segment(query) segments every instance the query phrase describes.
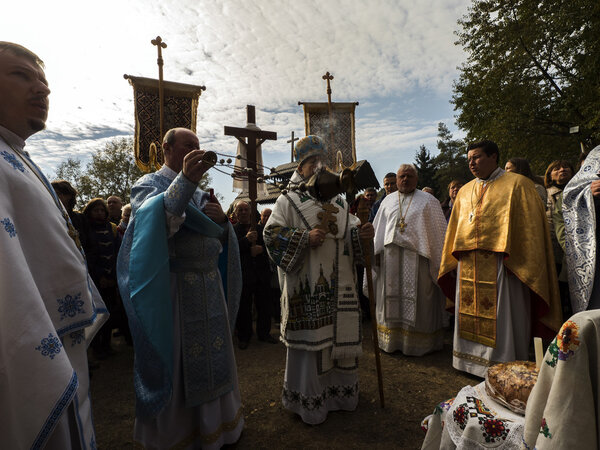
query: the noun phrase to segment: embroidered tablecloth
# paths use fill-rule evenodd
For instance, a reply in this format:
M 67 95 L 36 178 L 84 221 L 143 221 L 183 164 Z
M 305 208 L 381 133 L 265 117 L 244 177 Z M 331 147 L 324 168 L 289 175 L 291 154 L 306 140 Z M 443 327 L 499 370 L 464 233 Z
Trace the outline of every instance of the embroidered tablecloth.
M 524 430 L 524 417 L 514 413 L 493 400 L 485 391 L 485 382 L 481 383 L 475 386 L 466 386 L 461 389 L 455 398 L 448 400 L 437 405 L 433 413 L 425 418 L 422 422 L 422 427 L 426 432 L 426 436 L 421 449 L 485 449 L 490 448 L 505 449 L 521 447 Z

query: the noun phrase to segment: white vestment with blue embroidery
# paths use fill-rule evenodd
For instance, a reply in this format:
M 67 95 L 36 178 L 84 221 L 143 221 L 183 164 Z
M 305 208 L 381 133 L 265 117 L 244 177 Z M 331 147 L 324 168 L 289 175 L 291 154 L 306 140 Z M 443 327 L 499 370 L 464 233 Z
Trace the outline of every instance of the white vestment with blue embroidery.
M 47 179 L 23 151 L 24 140 L 0 126 L 0 254 L 0 373 L 0 447 L 8 449 L 43 448 L 96 448 L 89 394 L 89 381 L 87 361 L 87 346 L 107 316 L 107 311 L 88 273 L 84 257 L 68 233 L 68 227 L 59 202 Z
M 244 424 L 232 343 L 231 328 L 236 317 L 241 289 L 241 273 L 236 236 L 230 224 L 217 225 L 200 212 L 209 200 L 208 193 L 201 191 L 181 173 L 177 174 L 164 165 L 158 172 L 143 177 L 133 186 L 131 196 L 132 218 L 123 239 L 117 267 L 120 290 L 129 319 L 135 350 L 136 421 L 133 439 L 146 448 L 194 447 L 215 448 L 237 441 Z M 219 253 L 227 257 L 227 262 L 219 267 Z

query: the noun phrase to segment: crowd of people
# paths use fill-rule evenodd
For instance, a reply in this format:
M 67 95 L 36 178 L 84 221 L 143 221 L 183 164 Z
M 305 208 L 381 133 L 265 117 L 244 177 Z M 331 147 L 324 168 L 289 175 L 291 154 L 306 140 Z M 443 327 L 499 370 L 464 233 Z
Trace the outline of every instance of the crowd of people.
M 89 391 L 88 344 L 98 361 L 111 356 L 113 331 L 118 330 L 135 349 L 134 382 L 136 397 L 135 443 L 145 448 L 216 448 L 237 442 L 245 425 L 233 345 L 244 351 L 250 344 L 255 320 L 257 340 L 274 345 L 282 342 L 287 349 L 282 404 L 308 424 L 321 424 L 332 410 L 355 410 L 359 396 L 358 365 L 362 347 L 362 321 L 369 318 L 369 302 L 374 302 L 379 346 L 384 352 L 418 356 L 443 349 L 444 328 L 453 325 L 453 367 L 483 378 L 486 368 L 499 361 L 528 360 L 532 335 L 550 340 L 573 313 L 600 307 L 600 271 L 596 269 L 600 148 L 594 149 L 578 173 L 568 161 L 551 162 L 542 180 L 533 174 L 526 159 L 513 158 L 500 168 L 501 152 L 493 141 L 474 142 L 466 149 L 473 181 L 453 180 L 442 203 L 426 189 L 417 189 L 419 173 L 413 164 L 403 164 L 383 177 L 383 192 L 370 188 L 350 205 L 340 192 L 327 198 L 298 188 L 324 168 L 328 148 L 319 136 L 305 136 L 295 146 L 296 170 L 273 207 L 257 212 L 245 201 L 235 201 L 226 214 L 214 194 L 197 186 L 210 166 L 194 132 L 183 128 L 169 129 L 162 142 L 165 165 L 137 180 L 130 193 L 131 204 L 123 206 L 120 196 L 91 199 L 80 212 L 75 210 L 77 192 L 65 179 L 49 182 L 24 149 L 26 139 L 46 126 L 49 91 L 41 59 L 23 46 L 0 41 L 0 227 L 1 268 L 0 305 L 1 394 L 0 440 L 10 448 L 96 448 Z M 368 299 L 367 279 L 373 278 L 374 298 Z M 366 207 L 368 220 L 361 221 L 355 214 Z M 279 322 L 279 337 L 272 336 L 272 322 Z

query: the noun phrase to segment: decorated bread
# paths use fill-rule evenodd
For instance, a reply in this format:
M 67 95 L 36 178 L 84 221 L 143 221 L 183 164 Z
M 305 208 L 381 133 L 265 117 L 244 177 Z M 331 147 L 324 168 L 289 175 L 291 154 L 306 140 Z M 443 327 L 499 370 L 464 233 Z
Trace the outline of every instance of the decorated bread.
M 528 398 L 537 380 L 538 372 L 535 363 L 527 361 L 515 361 L 513 362 L 502 363 L 489 367 L 485 377 L 485 384 L 486 390 L 489 395 L 500 403 L 514 412 L 524 415 Z

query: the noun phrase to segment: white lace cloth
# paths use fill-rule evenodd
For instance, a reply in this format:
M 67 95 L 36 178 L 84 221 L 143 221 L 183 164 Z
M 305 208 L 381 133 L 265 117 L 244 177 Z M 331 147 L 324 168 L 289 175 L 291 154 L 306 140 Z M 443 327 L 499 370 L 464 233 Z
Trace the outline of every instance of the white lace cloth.
M 427 432 L 422 448 L 427 450 L 436 449 L 504 449 L 521 448 L 524 431 L 524 424 L 525 418 L 505 408 L 488 396 L 485 390 L 484 381 L 475 386 L 465 386 L 459 392 L 450 406 L 446 401 L 436 407 L 434 413 L 423 420 L 422 426 Z

